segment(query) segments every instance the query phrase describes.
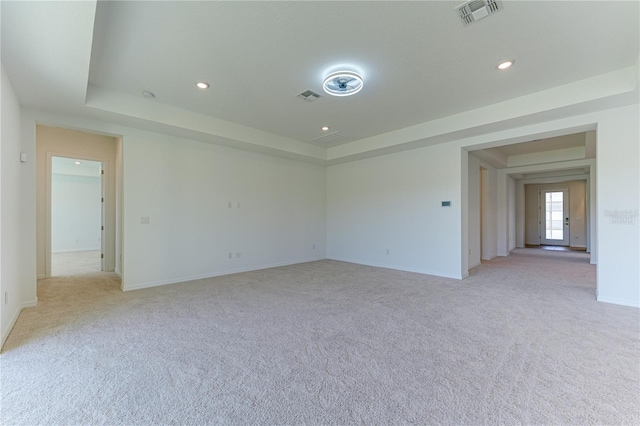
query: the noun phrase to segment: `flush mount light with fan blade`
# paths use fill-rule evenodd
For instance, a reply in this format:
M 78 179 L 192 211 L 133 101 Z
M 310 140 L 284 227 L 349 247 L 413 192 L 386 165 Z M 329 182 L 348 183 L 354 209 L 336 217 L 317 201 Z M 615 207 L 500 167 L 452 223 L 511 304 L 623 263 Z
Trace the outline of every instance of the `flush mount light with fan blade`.
M 329 74 L 323 81 L 323 88 L 326 93 L 335 96 L 347 96 L 354 95 L 363 89 L 363 78 L 358 74 L 351 71 L 340 71 Z

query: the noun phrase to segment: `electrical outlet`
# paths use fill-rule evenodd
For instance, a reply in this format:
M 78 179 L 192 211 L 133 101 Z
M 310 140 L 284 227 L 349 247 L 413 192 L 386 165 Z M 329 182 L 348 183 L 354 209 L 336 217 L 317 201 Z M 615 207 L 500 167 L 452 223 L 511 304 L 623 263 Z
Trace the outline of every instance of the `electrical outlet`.
M 232 252 L 229 252 L 228 255 L 228 259 L 232 259 L 233 255 Z
M 4 293 L 4 303 L 5 305 L 8 304 L 8 293 L 6 290 Z
M 314 251 L 316 249 L 316 245 L 314 243 L 312 247 Z
M 241 258 L 241 252 L 236 252 L 235 255 L 236 258 Z
M 141 224 L 146 224 L 146 225 L 150 224 L 150 217 L 149 217 L 143 216 L 145 217 L 141 217 Z
M 390 249 L 386 249 L 386 254 L 389 255 L 390 253 Z

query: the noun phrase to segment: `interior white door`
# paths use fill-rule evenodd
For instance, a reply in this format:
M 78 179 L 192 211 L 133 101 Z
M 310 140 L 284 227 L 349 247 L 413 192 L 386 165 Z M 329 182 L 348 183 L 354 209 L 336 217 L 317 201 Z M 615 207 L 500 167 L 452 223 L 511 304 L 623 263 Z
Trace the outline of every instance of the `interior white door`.
M 539 203 L 540 217 L 540 240 L 542 245 L 569 246 L 570 234 L 569 188 L 558 188 L 556 189 L 546 189 L 540 190 L 540 199 Z

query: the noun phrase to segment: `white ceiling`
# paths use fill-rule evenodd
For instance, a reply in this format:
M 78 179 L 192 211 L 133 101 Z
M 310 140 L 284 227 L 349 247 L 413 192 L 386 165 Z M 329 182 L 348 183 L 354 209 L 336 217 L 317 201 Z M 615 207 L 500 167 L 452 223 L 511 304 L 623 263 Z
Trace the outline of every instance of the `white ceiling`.
M 472 151 L 473 155 L 490 165 L 496 168 L 504 168 L 509 167 L 510 161 L 518 157 L 530 156 L 532 154 L 546 154 L 527 159 L 531 164 L 548 163 L 550 158 L 554 158 L 557 161 L 562 161 L 570 159 L 584 159 L 595 158 L 595 131 L 570 134 L 519 143 Z M 555 169 L 554 173 L 561 175 L 567 171 Z M 524 175 L 519 174 L 517 178 L 522 179 Z M 580 173 L 584 173 L 584 168 L 580 168 Z M 588 133 L 592 133 L 591 137 L 588 137 Z M 587 139 L 593 142 L 587 143 Z M 572 174 L 576 171 L 572 169 Z M 590 144 L 594 144 L 593 148 Z
M 585 147 L 585 133 L 576 133 L 578 134 L 573 134 L 533 141 L 493 148 L 485 151 L 500 151 L 504 156 L 508 157 L 531 154 L 539 152 L 543 152 L 568 149 L 573 148 Z
M 52 174 L 57 175 L 63 174 L 66 175 L 70 175 L 94 177 L 101 177 L 102 162 L 80 159 L 54 156 L 52 159 Z
M 346 138 L 341 143 L 353 142 L 636 65 L 638 59 L 639 3 L 635 1 L 586 1 L 576 2 L 504 1 L 504 10 L 464 28 L 454 10 L 459 1 L 313 2 L 177 2 L 2 2 L 2 61 L 23 106 L 67 112 L 162 130 L 171 125 L 157 117 L 206 117 L 209 127 L 193 128 L 194 134 L 212 133 L 221 140 L 242 133 L 265 141 L 276 137 L 292 151 L 318 152 L 301 146 L 324 134 L 319 128 L 326 124 Z M 359 71 L 365 79 L 364 90 L 353 97 L 338 98 L 323 94 L 320 83 L 326 74 L 341 67 Z M 308 88 L 324 95 L 314 103 L 306 103 L 295 96 Z M 504 58 L 516 59 L 514 68 L 500 73 L 495 67 Z M 211 88 L 203 92 L 193 84 L 200 79 L 211 83 Z M 143 98 L 142 90 L 155 92 L 156 99 Z

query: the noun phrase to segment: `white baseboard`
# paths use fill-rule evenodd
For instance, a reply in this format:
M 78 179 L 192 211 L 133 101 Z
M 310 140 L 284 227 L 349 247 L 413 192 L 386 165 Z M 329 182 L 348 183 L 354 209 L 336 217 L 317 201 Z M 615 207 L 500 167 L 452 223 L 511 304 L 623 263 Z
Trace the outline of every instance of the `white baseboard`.
M 607 303 L 631 307 L 640 308 L 640 301 L 638 300 L 630 300 L 614 298 L 605 297 L 601 297 L 597 296 L 597 301 Z
M 26 302 L 23 302 L 21 305 L 21 309 L 26 308 L 33 307 L 37 306 L 38 302 L 38 300 L 36 297 L 34 300 Z
M 0 351 L 15 324 L 22 310 L 22 309 L 36 306 L 38 302 L 37 298 L 33 300 L 21 303 L 17 308 L 14 314 L 9 322 L 2 331 L 0 338 Z
M 122 291 L 130 291 L 153 287 L 180 283 L 202 279 L 210 278 L 238 273 L 247 272 L 297 264 L 321 260 L 326 259 L 322 257 L 315 257 L 313 258 L 301 259 L 293 261 L 272 263 L 268 264 L 246 267 L 228 269 L 208 274 L 180 277 L 166 280 L 162 280 L 125 286 L 123 281 Z
M 436 271 L 424 269 L 405 268 L 401 268 L 393 265 L 383 264 L 378 264 L 371 262 L 362 261 L 358 260 L 343 258 L 331 257 L 327 259 L 363 265 L 389 269 L 422 274 L 427 275 L 431 275 L 440 277 L 456 279 L 460 280 L 465 278 L 468 276 L 468 272 L 466 275 L 460 274 L 452 274 L 440 271 Z

